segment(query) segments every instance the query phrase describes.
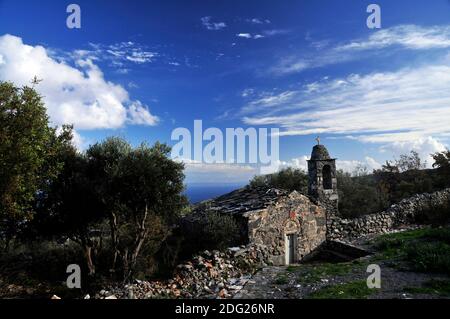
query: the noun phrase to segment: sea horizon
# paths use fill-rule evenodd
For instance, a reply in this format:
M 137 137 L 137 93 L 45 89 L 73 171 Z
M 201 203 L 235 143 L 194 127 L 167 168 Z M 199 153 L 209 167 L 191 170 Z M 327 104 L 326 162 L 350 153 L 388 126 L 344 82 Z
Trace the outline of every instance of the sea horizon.
M 233 191 L 243 187 L 249 183 L 188 183 L 186 187 L 185 194 L 188 198 L 191 204 L 198 203 L 202 201 L 215 198 Z

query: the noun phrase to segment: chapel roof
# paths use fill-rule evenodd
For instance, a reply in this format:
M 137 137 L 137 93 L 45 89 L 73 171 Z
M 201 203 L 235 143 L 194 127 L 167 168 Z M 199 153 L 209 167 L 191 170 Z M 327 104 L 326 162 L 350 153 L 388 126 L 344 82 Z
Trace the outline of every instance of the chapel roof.
M 238 214 L 242 214 L 248 212 L 266 208 L 271 205 L 276 203 L 280 199 L 289 195 L 291 192 L 274 188 L 246 186 L 211 200 L 204 201 L 198 204 L 194 208 L 194 212 L 208 211 L 211 212 L 216 211 L 221 213 Z
M 318 144 L 320 145 L 315 145 L 313 148 L 311 156 L 311 160 L 329 160 L 331 159 L 329 153 L 327 149 L 324 145 Z

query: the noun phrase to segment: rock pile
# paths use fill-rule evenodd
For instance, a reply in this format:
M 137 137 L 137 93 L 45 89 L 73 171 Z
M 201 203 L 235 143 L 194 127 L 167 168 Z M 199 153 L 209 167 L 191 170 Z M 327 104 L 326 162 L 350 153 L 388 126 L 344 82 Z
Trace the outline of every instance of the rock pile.
M 268 255 L 265 247 L 257 245 L 248 245 L 229 249 L 225 252 L 213 251 L 205 251 L 186 263 L 178 265 L 172 279 L 164 281 L 143 281 L 137 280 L 132 284 L 101 291 L 94 297 L 104 299 L 109 299 L 113 298 L 124 299 L 178 298 L 230 298 L 235 294 L 240 291 L 259 267 L 265 266 Z
M 418 217 L 422 211 L 432 206 L 438 206 L 450 202 L 450 188 L 430 194 L 418 194 L 410 198 L 403 200 L 397 204 L 393 205 L 385 211 L 380 213 L 368 215 L 353 219 L 344 219 L 336 217 L 331 218 L 328 222 L 328 238 L 335 240 L 353 239 L 371 234 L 382 233 L 386 233 L 400 226 L 416 223 Z

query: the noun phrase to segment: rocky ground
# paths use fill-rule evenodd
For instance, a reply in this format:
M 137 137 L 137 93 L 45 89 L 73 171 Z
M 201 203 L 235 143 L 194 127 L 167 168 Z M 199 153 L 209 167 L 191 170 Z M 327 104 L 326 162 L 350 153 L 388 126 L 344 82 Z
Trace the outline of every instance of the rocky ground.
M 233 297 L 238 299 L 242 298 L 283 299 L 328 298 L 387 299 L 423 299 L 450 298 L 450 277 L 447 269 L 444 273 L 424 271 L 418 272 L 412 264 L 403 258 L 401 248 L 392 248 L 396 242 L 413 244 L 427 241 L 426 237 L 420 238 L 423 234 L 416 226 L 403 231 L 381 236 L 371 235 L 351 242 L 372 252 L 370 255 L 349 262 L 335 263 L 317 261 L 312 263 L 285 267 L 265 267 L 254 275 L 243 288 Z M 367 289 L 367 277 L 371 274 L 367 272 L 367 267 L 373 264 L 379 265 L 381 270 L 381 289 Z M 447 250 L 441 252 L 440 259 L 449 258 L 450 254 L 448 246 L 441 247 Z M 390 241 L 392 245 L 383 245 L 389 248 L 380 248 L 379 239 Z M 448 241 L 448 231 L 440 233 L 439 237 L 444 241 Z
M 132 299 L 173 298 L 202 298 L 206 299 L 221 298 L 231 298 L 245 286 L 253 274 L 257 272 L 259 266 L 264 264 L 263 262 L 266 258 L 266 253 L 263 247 L 255 245 L 256 246 L 230 248 L 226 252 L 212 251 L 206 251 L 195 257 L 192 260 L 178 266 L 172 279 L 163 281 L 152 281 L 152 282 L 136 280 L 134 283 L 123 286 L 110 287 L 101 291 L 93 297 L 103 299 L 119 299 L 123 298 Z M 92 296 L 87 296 L 84 298 L 89 298 Z
M 205 251 L 189 261 L 178 266 L 172 279 L 161 281 L 142 281 L 136 280 L 131 284 L 105 287 L 92 295 L 84 295 L 84 299 L 142 299 L 169 298 L 242 299 L 262 298 L 267 299 L 343 298 L 373 299 L 450 298 L 450 277 L 447 267 L 450 254 L 448 243 L 450 239 L 450 226 L 429 234 L 426 230 L 417 229 L 379 236 L 372 235 L 352 243 L 371 251 L 370 255 L 350 261 L 337 263 L 318 260 L 309 263 L 284 267 L 275 267 L 264 264 L 267 254 L 264 247 L 256 246 L 231 248 L 224 252 L 214 251 Z M 32 282 L 28 285 L 18 285 L 6 282 L 0 275 L 0 295 L 4 298 L 47 298 L 54 294 L 53 298 L 58 299 L 58 291 L 51 287 L 39 287 L 40 283 Z M 405 251 L 409 245 L 418 246 L 431 244 L 439 246 L 425 246 L 426 251 L 438 247 L 436 255 L 431 255 L 431 268 L 417 271 L 417 267 L 412 267 L 411 262 L 405 259 Z M 366 282 L 368 275 L 367 266 L 375 263 L 381 267 L 381 289 L 368 289 Z M 436 271 L 434 265 L 439 263 L 442 271 Z M 45 291 L 44 295 L 36 295 L 36 290 Z
M 408 299 L 417 298 L 421 299 L 449 297 L 437 294 L 421 293 L 419 288 L 417 292 L 410 288 L 422 287 L 431 280 L 440 280 L 445 281 L 449 280 L 449 276 L 439 275 L 439 276 L 414 272 L 398 271 L 385 263 L 381 263 L 381 289 L 366 290 L 364 286 L 368 275 L 365 264 L 370 262 L 370 258 L 364 258 L 358 262 L 352 263 L 348 273 L 330 273 L 324 272 L 311 280 L 308 275 L 314 265 L 301 265 L 286 267 L 265 267 L 251 278 L 242 290 L 235 294 L 233 298 L 238 299 L 294 299 L 317 298 L 345 298 Z M 325 296 L 317 293 L 324 290 L 328 292 Z M 341 269 L 346 269 L 348 264 L 343 264 Z M 334 297 L 329 295 L 334 293 Z

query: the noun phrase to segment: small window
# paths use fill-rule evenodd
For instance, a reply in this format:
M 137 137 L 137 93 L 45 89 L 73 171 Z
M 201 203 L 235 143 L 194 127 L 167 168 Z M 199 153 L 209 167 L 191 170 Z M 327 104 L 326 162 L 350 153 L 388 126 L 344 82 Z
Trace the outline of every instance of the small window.
M 332 189 L 332 179 L 331 168 L 329 165 L 325 165 L 323 168 L 322 172 L 323 176 L 323 188 L 327 190 Z

